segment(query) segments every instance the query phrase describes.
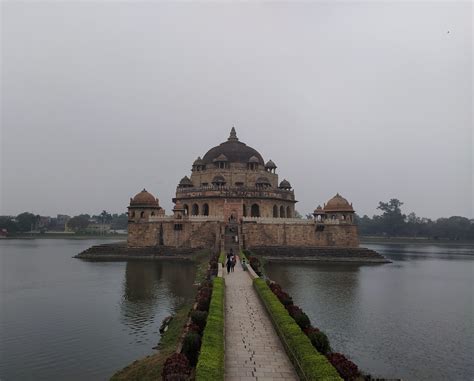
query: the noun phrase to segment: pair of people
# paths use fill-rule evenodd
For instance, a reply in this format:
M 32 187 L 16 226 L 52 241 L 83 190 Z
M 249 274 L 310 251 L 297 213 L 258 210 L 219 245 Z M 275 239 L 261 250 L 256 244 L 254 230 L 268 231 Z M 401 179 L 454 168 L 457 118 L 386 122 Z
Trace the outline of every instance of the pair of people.
M 234 268 L 236 263 L 236 258 L 234 254 L 232 248 L 227 256 L 227 260 L 226 264 L 227 268 L 227 273 L 234 272 Z

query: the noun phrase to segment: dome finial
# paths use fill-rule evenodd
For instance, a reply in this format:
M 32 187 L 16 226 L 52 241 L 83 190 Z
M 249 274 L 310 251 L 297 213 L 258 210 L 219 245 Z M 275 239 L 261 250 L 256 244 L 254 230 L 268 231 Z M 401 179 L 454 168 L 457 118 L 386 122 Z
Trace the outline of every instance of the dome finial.
M 230 135 L 228 139 L 228 141 L 238 141 L 238 139 L 236 133 L 235 126 L 233 126 L 231 130 Z

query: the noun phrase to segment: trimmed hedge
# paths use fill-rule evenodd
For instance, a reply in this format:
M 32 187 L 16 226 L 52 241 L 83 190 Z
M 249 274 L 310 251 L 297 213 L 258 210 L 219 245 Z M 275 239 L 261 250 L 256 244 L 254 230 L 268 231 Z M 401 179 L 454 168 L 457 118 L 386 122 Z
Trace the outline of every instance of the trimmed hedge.
M 213 282 L 213 289 L 207 322 L 204 332 L 200 354 L 196 369 L 196 381 L 204 381 L 213 380 L 217 381 L 224 380 L 224 291 L 224 278 L 215 278 Z
M 314 348 L 309 339 L 303 332 L 278 299 L 270 289 L 264 280 L 258 278 L 253 281 L 255 289 L 261 298 L 276 327 L 278 334 L 282 336 L 283 343 L 289 351 L 290 359 L 295 363 L 295 367 L 299 372 L 302 379 L 314 381 L 340 381 L 342 380 L 337 371 L 329 362 L 325 356 L 321 354 Z
M 221 252 L 219 258 L 218 257 L 218 261 L 222 266 L 223 267 L 224 267 L 226 259 L 226 256 L 224 252 Z

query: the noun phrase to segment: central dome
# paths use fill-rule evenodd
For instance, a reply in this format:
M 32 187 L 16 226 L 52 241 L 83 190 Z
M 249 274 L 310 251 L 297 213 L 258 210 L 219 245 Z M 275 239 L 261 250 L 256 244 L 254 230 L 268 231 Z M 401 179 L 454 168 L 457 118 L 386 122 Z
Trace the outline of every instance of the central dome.
M 259 152 L 243 143 L 238 140 L 235 129 L 233 126 L 228 140 L 215 147 L 211 148 L 204 156 L 202 160 L 205 164 L 209 164 L 213 163 L 215 158 L 216 159 L 223 154 L 226 157 L 228 162 L 248 163 L 252 157 L 256 157 L 259 164 L 264 165 L 264 161 L 262 157 Z

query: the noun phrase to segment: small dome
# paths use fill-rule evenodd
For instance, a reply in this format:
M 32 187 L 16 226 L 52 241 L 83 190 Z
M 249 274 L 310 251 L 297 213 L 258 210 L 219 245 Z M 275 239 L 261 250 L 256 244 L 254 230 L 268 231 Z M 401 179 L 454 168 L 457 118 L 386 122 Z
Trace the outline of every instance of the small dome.
M 274 169 L 278 168 L 277 167 L 273 161 L 271 160 L 270 160 L 265 164 L 265 168 Z
M 284 189 L 291 189 L 291 184 L 285 179 L 281 181 L 279 185 L 279 188 Z
M 327 212 L 352 212 L 354 211 L 352 205 L 344 198 L 337 193 L 336 195 L 325 204 L 324 211 Z
M 159 203 L 158 199 L 154 197 L 151 193 L 147 192 L 144 188 L 140 193 L 136 194 L 130 201 L 130 206 L 134 206 L 155 207 L 159 207 Z
M 213 159 L 213 162 L 221 162 L 228 161 L 228 159 L 224 154 L 220 154 L 219 156 Z
M 213 184 L 221 184 L 225 183 L 225 178 L 223 176 L 219 175 L 218 175 L 214 177 L 212 181 Z
M 260 162 L 258 158 L 255 156 L 251 156 L 248 161 L 250 163 L 256 163 L 258 164 Z
M 179 185 L 182 186 L 193 186 L 193 184 L 190 179 L 186 176 L 185 176 L 180 180 Z
M 193 166 L 204 165 L 204 163 L 200 156 L 194 161 Z
M 322 205 L 318 205 L 316 209 L 314 210 L 313 214 L 325 214 L 325 213 L 322 207 L 320 206 Z
M 256 182 L 257 185 L 271 185 L 270 181 L 265 177 L 261 177 L 257 179 Z

